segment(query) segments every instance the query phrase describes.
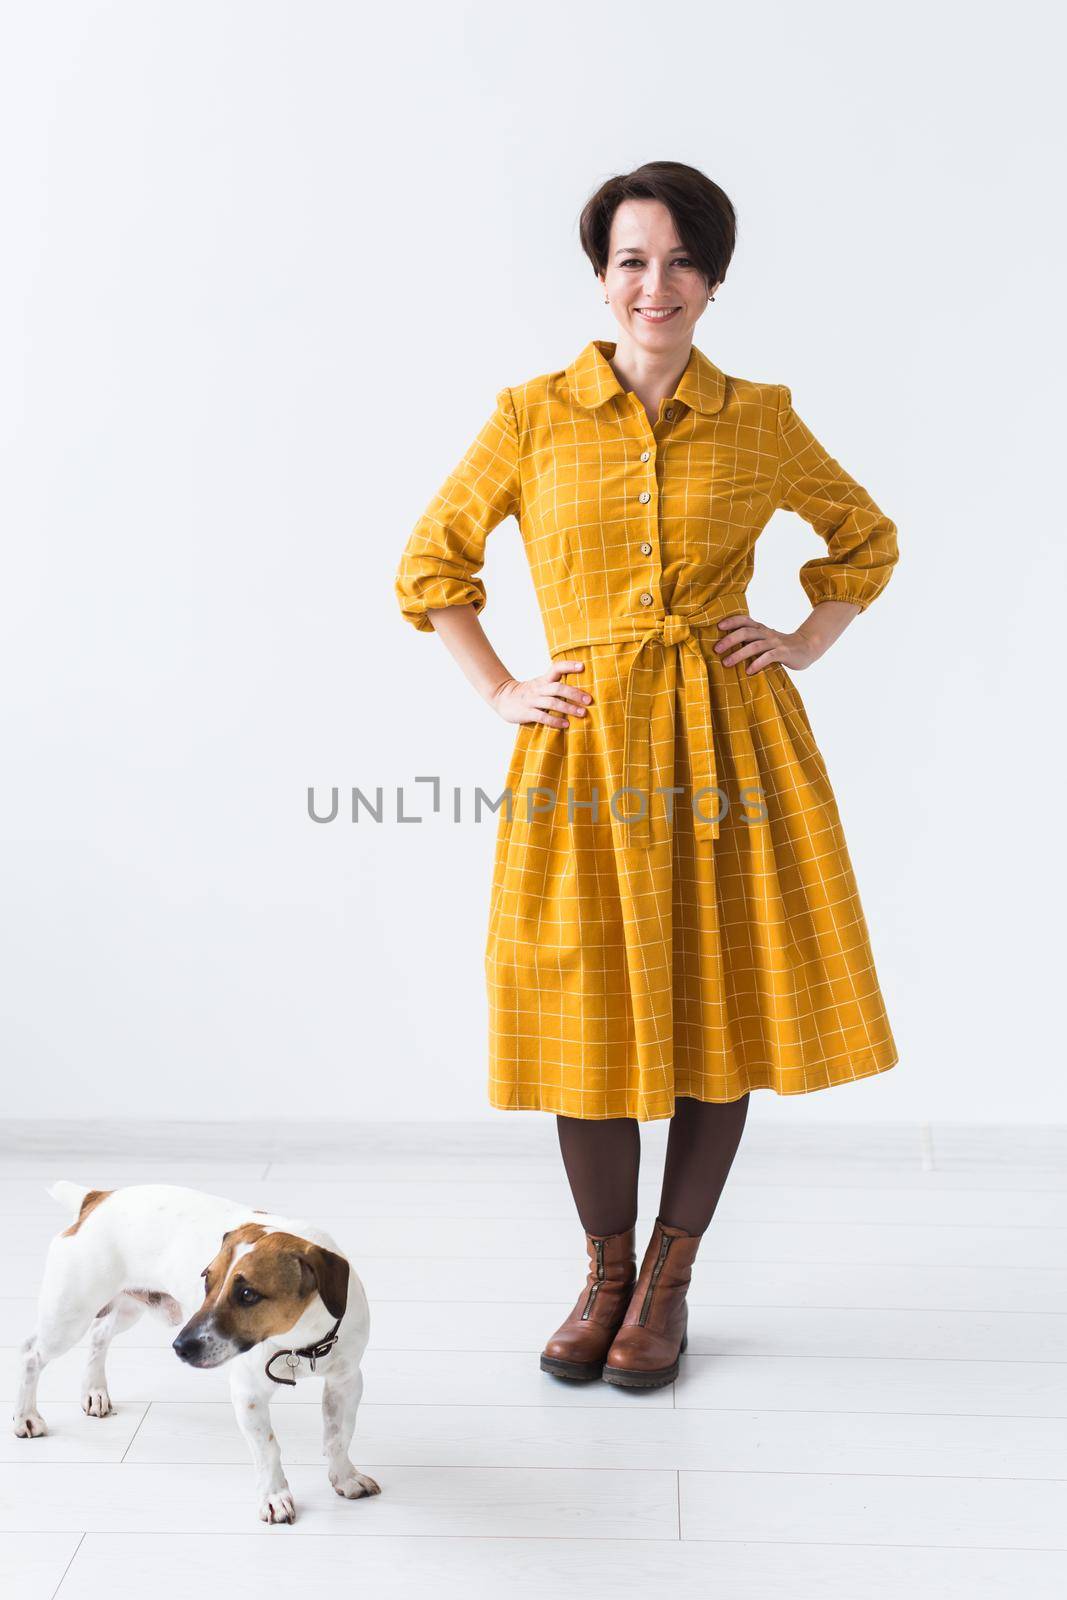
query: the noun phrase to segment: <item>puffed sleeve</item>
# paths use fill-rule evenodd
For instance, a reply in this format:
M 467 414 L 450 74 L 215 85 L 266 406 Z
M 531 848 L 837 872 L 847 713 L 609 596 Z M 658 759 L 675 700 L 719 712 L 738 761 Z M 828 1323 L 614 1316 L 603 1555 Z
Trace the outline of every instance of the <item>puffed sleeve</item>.
M 793 410 L 791 390 L 779 384 L 778 433 L 778 504 L 803 516 L 826 542 L 829 554 L 808 560 L 799 570 L 800 582 L 813 606 L 824 600 L 851 601 L 865 610 L 886 586 L 898 559 L 897 528 L 865 491 L 824 448 Z
M 510 514 L 518 515 L 520 499 L 518 433 L 514 402 L 509 388 L 498 393 L 495 410 L 431 501 L 411 533 L 401 559 L 394 584 L 403 617 L 420 631 L 434 631 L 426 610 L 470 603 L 479 613 L 486 604 L 486 590 L 478 574 L 484 562 L 486 536 Z

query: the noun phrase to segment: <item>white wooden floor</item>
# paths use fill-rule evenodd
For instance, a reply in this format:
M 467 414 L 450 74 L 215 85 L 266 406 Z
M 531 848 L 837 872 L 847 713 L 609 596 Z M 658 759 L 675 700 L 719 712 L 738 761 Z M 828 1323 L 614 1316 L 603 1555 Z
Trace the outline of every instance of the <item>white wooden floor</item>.
M 292 1528 L 257 1521 L 252 1471 L 228 1404 L 225 1374 L 186 1370 L 169 1349 L 170 1334 L 147 1318 L 114 1345 L 109 1368 L 117 1415 L 89 1420 L 77 1407 L 80 1350 L 47 1369 L 41 1392 L 51 1436 L 31 1443 L 0 1435 L 0 1591 L 7 1600 L 187 1600 L 190 1595 L 327 1597 L 355 1590 L 376 1600 L 426 1593 L 442 1600 L 498 1595 L 604 1600 L 653 1595 L 841 1600 L 1023 1594 L 1030 1600 L 1067 1593 L 1067 1129 L 783 1126 L 755 1095 L 741 1153 L 694 1270 L 688 1347 L 677 1384 L 642 1396 L 599 1384 L 572 1387 L 539 1372 L 537 1352 L 574 1302 L 584 1277 L 584 1243 L 561 1166 L 552 1117 L 506 1114 L 479 1126 L 311 1128 L 7 1126 L 0 1155 L 0 1209 L 6 1246 L 0 1308 L 0 1372 L 10 1415 L 18 1344 L 30 1332 L 45 1241 L 65 1222 L 43 1187 L 60 1176 L 103 1188 L 136 1181 L 175 1181 L 321 1220 L 347 1249 L 369 1293 L 372 1327 L 353 1460 L 382 1484 L 379 1497 L 346 1503 L 332 1493 L 319 1454 L 318 1381 L 281 1392 L 273 1414 L 299 1516 Z M 643 1128 L 641 1233 L 656 1215 L 666 1123 Z

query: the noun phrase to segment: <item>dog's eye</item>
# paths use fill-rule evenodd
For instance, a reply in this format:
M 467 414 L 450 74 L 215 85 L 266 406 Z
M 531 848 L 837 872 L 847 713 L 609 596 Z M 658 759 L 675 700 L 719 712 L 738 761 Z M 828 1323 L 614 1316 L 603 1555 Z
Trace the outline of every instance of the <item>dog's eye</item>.
M 255 1304 L 263 1298 L 259 1293 L 249 1286 L 245 1285 L 238 1289 L 235 1297 L 239 1303 L 250 1306 Z

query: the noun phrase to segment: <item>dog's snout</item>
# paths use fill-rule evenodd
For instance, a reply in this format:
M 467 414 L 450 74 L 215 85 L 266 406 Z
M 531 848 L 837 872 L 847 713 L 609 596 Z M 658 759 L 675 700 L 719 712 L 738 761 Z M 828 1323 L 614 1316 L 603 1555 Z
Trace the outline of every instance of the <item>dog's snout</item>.
M 195 1362 L 204 1356 L 206 1348 L 206 1342 L 201 1335 L 184 1330 L 174 1339 L 172 1347 L 181 1360 L 189 1362 Z

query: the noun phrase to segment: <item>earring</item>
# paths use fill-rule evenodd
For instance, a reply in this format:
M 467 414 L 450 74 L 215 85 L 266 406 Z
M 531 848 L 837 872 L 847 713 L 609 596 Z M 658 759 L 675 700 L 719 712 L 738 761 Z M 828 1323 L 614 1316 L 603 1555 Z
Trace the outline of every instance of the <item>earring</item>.
M 605 305 L 609 304 L 609 297 L 605 295 L 604 299 L 604 303 Z

